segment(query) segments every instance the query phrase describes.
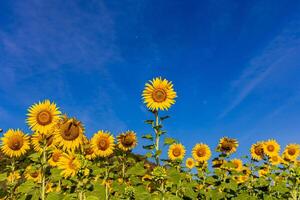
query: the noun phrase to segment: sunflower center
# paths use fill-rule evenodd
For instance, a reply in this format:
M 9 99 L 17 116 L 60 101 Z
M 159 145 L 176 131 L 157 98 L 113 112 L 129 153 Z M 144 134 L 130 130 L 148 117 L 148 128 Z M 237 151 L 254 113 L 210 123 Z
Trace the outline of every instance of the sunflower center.
M 206 155 L 206 150 L 202 148 L 198 149 L 196 153 L 198 157 L 202 157 Z
M 256 155 L 262 156 L 263 154 L 263 149 L 260 147 L 256 147 L 254 151 Z
M 236 170 L 239 166 L 240 165 L 236 162 L 233 163 L 235 169 L 236 167 Z
M 188 165 L 190 166 L 194 164 L 193 163 L 192 161 L 188 161 Z
M 109 144 L 106 138 L 100 138 L 99 142 L 98 143 L 98 148 L 102 150 L 102 151 L 106 150 L 109 146 Z
M 229 143 L 226 143 L 222 144 L 222 149 L 224 152 L 231 151 L 233 147 L 233 144 Z
M 127 135 L 122 138 L 122 143 L 123 145 L 128 147 L 129 145 L 129 147 L 133 145 L 134 141 L 134 140 L 131 136 Z
M 288 154 L 292 156 L 296 154 L 296 150 L 294 149 L 289 149 L 288 152 Z
M 10 142 L 8 146 L 9 146 L 9 148 L 16 151 L 21 149 L 23 145 L 23 139 L 18 137 L 13 137 Z
M 58 162 L 60 157 L 61 157 L 61 154 L 59 153 L 53 153 L 52 158 L 52 159 L 54 162 Z
M 30 174 L 31 177 L 33 178 L 37 178 L 39 174 L 36 170 L 35 172 L 31 173 Z
M 268 145 L 267 147 L 268 151 L 272 152 L 273 150 L 274 152 L 275 148 L 273 145 Z
M 277 156 L 273 156 L 272 159 L 275 163 L 276 162 L 279 160 Z
M 85 153 L 86 155 L 90 155 L 94 153 L 93 149 L 89 147 L 90 148 L 85 149 Z
M 45 126 L 51 123 L 52 121 L 52 116 L 50 112 L 46 110 L 42 110 L 44 111 L 40 111 L 37 116 L 37 120 L 38 124 Z
M 77 124 L 73 122 L 68 122 L 70 123 L 66 123 L 63 127 L 62 125 L 61 135 L 65 140 L 72 141 L 79 137 L 80 133 L 80 128 Z
M 167 97 L 167 95 L 165 91 L 166 90 L 160 89 L 154 89 L 156 90 L 152 93 L 152 97 L 155 102 L 160 102 L 158 103 L 165 101 Z
M 181 154 L 181 150 L 179 148 L 175 148 L 175 150 L 174 148 L 172 152 L 175 157 L 179 157 Z

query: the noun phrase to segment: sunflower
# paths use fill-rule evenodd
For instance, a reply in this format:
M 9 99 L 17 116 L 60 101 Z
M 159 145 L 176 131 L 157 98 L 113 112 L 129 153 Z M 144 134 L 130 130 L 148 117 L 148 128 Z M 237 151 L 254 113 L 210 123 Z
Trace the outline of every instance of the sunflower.
M 94 153 L 94 148 L 92 148 L 92 144 L 91 146 L 90 141 L 87 141 L 84 147 L 84 154 L 85 158 L 89 160 L 93 160 L 96 156 L 95 151 Z
M 225 164 L 228 162 L 224 159 L 218 158 L 216 158 L 212 160 L 212 167 L 215 168 L 222 168 L 224 165 Z
M 224 137 L 220 139 L 217 149 L 217 151 L 221 152 L 225 154 L 230 154 L 234 153 L 237 149 L 238 145 L 238 141 L 236 139 L 232 139 L 227 137 Z
M 300 154 L 300 145 L 298 144 L 288 144 L 285 149 L 283 153 L 284 158 L 289 161 L 296 161 L 298 157 Z
M 265 154 L 270 157 L 274 155 L 278 155 L 278 154 L 280 150 L 280 145 L 274 140 L 267 140 L 269 141 L 265 141 L 263 144 L 263 149 Z
M 11 184 L 20 179 L 21 177 L 18 171 L 14 171 L 10 173 L 9 174 L 7 178 L 7 181 L 10 185 Z
M 121 150 L 126 151 L 132 150 L 137 144 L 137 139 L 136 135 L 134 131 L 126 131 L 125 133 L 121 133 L 118 137 L 117 135 L 118 145 L 118 146 Z
M 170 145 L 168 152 L 168 155 L 169 159 L 173 161 L 178 160 L 182 160 L 184 158 L 185 154 L 185 147 L 181 144 L 174 144 Z
M 257 143 L 252 145 L 250 150 L 252 159 L 258 161 L 262 160 L 264 156 L 264 152 L 263 143 L 261 142 L 257 142 Z
M 199 143 L 201 144 L 196 144 L 193 149 L 192 151 L 192 155 L 195 160 L 199 162 L 203 162 L 209 160 L 210 156 L 211 158 L 211 153 L 210 149 L 207 144 Z
M 26 167 L 25 172 L 25 178 L 28 180 L 33 180 L 34 182 L 41 183 L 42 179 L 42 177 L 41 170 L 39 169 L 37 169 L 33 167 L 30 165 Z
M 270 157 L 269 158 L 269 162 L 273 165 L 279 165 L 280 164 L 282 159 L 281 158 L 279 155 L 274 155 Z
M 62 151 L 58 149 L 54 149 L 51 154 L 50 158 L 48 160 L 49 165 L 53 167 L 55 167 L 59 164 L 57 163 L 59 162 L 61 157 L 62 157 L 63 153 Z
M 25 154 L 27 150 L 31 149 L 30 148 L 29 143 L 29 137 L 26 135 L 20 130 L 19 129 L 15 130 L 13 129 L 9 129 L 3 136 L 1 139 L 2 141 L 1 149 L 4 154 L 10 157 L 20 157 L 20 156 Z
M 266 165 L 265 165 L 259 170 L 258 171 L 259 178 L 260 177 L 266 176 L 269 172 L 270 170 L 270 167 Z
M 172 82 L 169 81 L 160 77 L 158 77 L 153 79 L 150 83 L 146 83 L 145 86 L 144 90 L 142 94 L 145 103 L 147 107 L 151 110 L 165 110 L 170 109 L 171 105 L 175 103 L 175 99 L 177 96 L 175 91 L 174 91 Z
M 53 131 L 53 127 L 55 126 L 59 119 L 61 113 L 55 103 L 52 103 L 48 100 L 46 100 L 33 105 L 28 109 L 27 119 L 27 123 L 32 131 L 41 133 L 46 134 Z
M 246 182 L 249 178 L 249 176 L 247 175 L 237 175 L 239 176 L 234 176 L 234 178 L 238 184 Z
M 193 158 L 187 158 L 186 161 L 186 167 L 190 169 L 192 169 L 195 165 L 195 160 L 194 162 Z
M 93 136 L 91 140 L 92 148 L 93 148 L 96 155 L 102 157 L 106 157 L 110 156 L 113 152 L 114 148 L 114 137 L 108 132 L 101 130 L 100 130 Z
M 71 153 L 70 154 L 66 154 L 66 152 L 59 160 L 59 162 L 57 164 L 58 168 L 62 170 L 61 175 L 65 177 L 66 178 L 71 177 L 69 176 L 73 177 L 77 174 L 81 166 L 81 164 L 80 162 L 75 155 Z
M 242 160 L 238 159 L 233 159 L 229 162 L 232 164 L 232 168 L 237 171 L 242 171 L 243 167 L 243 163 Z
M 74 118 L 69 118 L 65 115 L 58 123 L 58 124 L 54 132 L 54 140 L 55 144 L 63 149 L 63 150 L 68 151 L 73 151 L 81 147 L 83 147 L 82 146 L 86 139 L 84 135 L 84 128 L 81 122 Z
M 54 146 L 53 143 L 53 135 L 48 135 L 42 134 L 38 132 L 36 132 L 31 136 L 30 141 L 31 139 L 31 144 L 36 152 L 42 153 L 43 149 L 42 147 L 44 142 L 46 143 L 46 147 L 48 148 L 52 146 Z

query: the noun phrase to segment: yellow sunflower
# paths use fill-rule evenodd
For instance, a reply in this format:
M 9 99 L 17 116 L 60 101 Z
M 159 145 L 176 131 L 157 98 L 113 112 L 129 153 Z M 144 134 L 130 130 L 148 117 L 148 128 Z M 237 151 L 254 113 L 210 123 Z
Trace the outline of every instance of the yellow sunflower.
M 54 146 L 53 143 L 53 135 L 48 135 L 42 134 L 38 132 L 37 132 L 33 134 L 30 139 L 31 139 L 31 144 L 36 152 L 42 153 L 43 149 L 44 142 L 46 143 L 46 147 L 48 148 Z
M 48 134 L 48 133 L 53 131 L 53 127 L 55 126 L 59 119 L 61 113 L 55 103 L 52 103 L 48 100 L 46 100 L 33 105 L 28 109 L 27 119 L 27 123 L 32 131 L 37 132 L 39 132 L 43 134 Z
M 171 105 L 175 103 L 175 99 L 177 96 L 175 91 L 174 91 L 172 82 L 169 81 L 160 77 L 158 77 L 153 79 L 150 83 L 146 83 L 144 90 L 142 94 L 145 103 L 147 107 L 151 110 L 165 110 L 170 109 Z
M 41 170 L 39 169 L 37 169 L 33 167 L 30 164 L 27 168 L 26 166 L 25 173 L 25 178 L 28 180 L 33 180 L 34 182 L 41 183 L 42 179 L 42 177 Z
M 270 167 L 266 165 L 265 165 L 259 170 L 258 171 L 259 178 L 260 177 L 266 176 L 269 172 L 270 170 Z
M 257 142 L 257 143 L 252 145 L 250 150 L 252 159 L 255 160 L 259 161 L 263 159 L 264 155 L 264 151 L 263 144 L 262 142 Z
M 234 178 L 238 184 L 246 182 L 249 178 L 249 176 L 247 175 L 237 175 L 239 176 L 234 176 Z
M 238 145 L 238 141 L 235 139 L 230 138 L 226 137 L 224 137 L 220 139 L 217 149 L 217 151 L 221 152 L 225 154 L 230 154 L 234 153 L 237 149 Z
M 118 146 L 121 150 L 126 151 L 132 150 L 137 144 L 137 139 L 136 135 L 134 131 L 126 131 L 126 132 L 121 134 L 118 136 L 117 137 L 118 142 Z
M 269 162 L 273 165 L 277 165 L 281 164 L 281 160 L 282 160 L 280 156 L 278 155 L 274 155 L 269 157 Z
M 21 177 L 18 171 L 16 171 L 9 173 L 9 174 L 7 178 L 7 182 L 10 184 L 14 183 L 15 182 L 21 178 Z
M 283 153 L 284 158 L 289 161 L 296 161 L 298 157 L 300 154 L 300 145 L 298 144 L 288 144 L 285 149 Z
M 90 141 L 87 141 L 84 147 L 84 154 L 85 158 L 89 160 L 92 160 L 97 157 L 96 156 L 94 149 L 90 143 Z
M 225 164 L 228 162 L 224 159 L 218 158 L 216 158 L 212 160 L 212 167 L 215 168 L 222 168 L 224 165 Z
M 168 155 L 169 159 L 173 161 L 178 160 L 182 160 L 184 158 L 185 154 L 185 147 L 181 144 L 174 144 L 170 145 L 168 152 Z
M 92 148 L 93 148 L 96 155 L 102 157 L 107 157 L 111 155 L 113 153 L 115 144 L 114 143 L 114 137 L 108 132 L 101 130 L 100 130 L 92 137 L 91 142 Z
M 65 115 L 58 123 L 58 124 L 54 132 L 54 141 L 56 145 L 60 147 L 64 150 L 67 151 L 73 151 L 79 148 L 81 148 L 86 139 L 84 135 L 84 128 L 81 122 L 74 118 L 69 118 Z
M 243 163 L 242 160 L 238 159 L 233 159 L 229 162 L 234 166 L 232 166 L 234 170 L 238 171 L 242 171 L 243 167 Z
M 265 141 L 263 144 L 263 149 L 265 154 L 270 157 L 274 155 L 278 155 L 278 154 L 280 150 L 280 145 L 274 140 L 267 140 L 269 141 Z
M 66 178 L 71 177 L 69 176 L 73 177 L 77 174 L 81 166 L 80 159 L 79 161 L 75 155 L 71 153 L 72 154 L 67 154 L 65 153 L 59 160 L 58 165 L 57 163 L 58 168 L 62 170 L 61 175 Z
M 200 143 L 201 144 L 196 144 L 194 147 L 192 151 L 192 155 L 195 160 L 199 162 L 203 162 L 209 160 L 209 159 L 211 156 L 211 152 L 209 147 L 208 146 L 208 145 Z
M 195 160 L 194 162 L 193 158 L 187 158 L 186 161 L 186 167 L 190 169 L 194 168 L 195 164 Z
M 2 139 L 1 137 L 2 142 L 1 149 L 4 154 L 10 157 L 19 157 L 25 154 L 27 150 L 31 149 L 30 148 L 29 143 L 29 137 L 22 132 L 21 130 L 17 129 L 18 130 L 10 129 L 3 135 Z
M 49 165 L 55 167 L 57 166 L 59 161 L 61 160 L 59 159 L 63 156 L 63 152 L 62 151 L 58 149 L 54 149 L 51 154 L 50 158 L 48 160 Z

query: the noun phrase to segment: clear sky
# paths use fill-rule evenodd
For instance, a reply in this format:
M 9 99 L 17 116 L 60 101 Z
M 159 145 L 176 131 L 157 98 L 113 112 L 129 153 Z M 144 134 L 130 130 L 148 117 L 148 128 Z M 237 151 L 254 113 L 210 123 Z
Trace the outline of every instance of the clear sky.
M 300 142 L 300 1 L 273 0 L 257 1 L 227 1 L 219 0 L 205 1 L 159 0 L 83 1 L 59 0 L 49 1 L 30 0 L 26 1 L 0 1 L 0 128 L 19 128 L 28 131 L 25 122 L 26 109 L 33 103 L 47 98 L 57 103 L 62 111 L 81 120 L 85 125 L 88 136 L 100 129 L 109 130 L 115 134 L 128 129 L 134 129 L 140 137 L 151 130 L 142 122 L 150 117 L 141 101 L 141 93 L 146 81 L 159 75 L 173 81 L 178 96 L 176 104 L 167 112 L 172 117 L 166 121 L 166 127 L 169 136 L 179 139 L 190 150 L 196 142 L 208 143 L 214 149 L 220 137 L 225 136 L 237 138 L 240 143 L 239 151 L 245 154 L 253 142 L 270 138 L 278 140 L 283 146 L 291 142 Z M 140 140 L 137 152 L 145 142 Z

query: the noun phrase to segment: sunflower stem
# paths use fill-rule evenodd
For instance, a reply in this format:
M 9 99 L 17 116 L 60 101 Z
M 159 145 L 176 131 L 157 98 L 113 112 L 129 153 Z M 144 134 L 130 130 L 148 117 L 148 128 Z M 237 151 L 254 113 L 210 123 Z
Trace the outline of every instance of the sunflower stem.
M 46 157 L 46 148 L 47 142 L 45 138 L 43 146 L 42 159 L 42 170 L 41 168 L 42 174 L 42 180 L 41 195 L 41 199 L 44 200 L 45 200 L 45 192 L 46 184 L 45 173 Z
M 159 133 L 157 129 L 153 129 L 155 130 L 155 148 L 156 152 L 155 157 L 156 163 L 157 165 L 161 164 L 159 162 L 159 145 L 160 137 Z M 158 127 L 159 125 L 159 118 L 158 111 L 156 111 L 154 112 L 155 118 L 155 126 Z

